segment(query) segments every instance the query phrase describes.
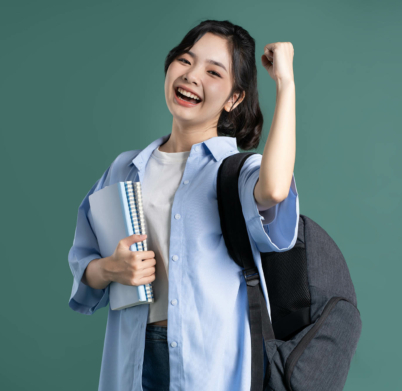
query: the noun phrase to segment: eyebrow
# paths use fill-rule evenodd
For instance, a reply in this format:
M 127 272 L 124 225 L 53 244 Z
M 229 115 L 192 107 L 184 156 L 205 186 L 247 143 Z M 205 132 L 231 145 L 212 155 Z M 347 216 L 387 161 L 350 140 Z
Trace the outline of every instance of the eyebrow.
M 211 59 L 207 59 L 209 60 L 206 60 L 206 62 L 213 64 L 222 68 L 227 72 L 228 72 L 223 64 L 217 61 Z M 190 51 L 185 52 L 188 53 L 191 57 L 195 58 L 197 57 L 195 53 Z

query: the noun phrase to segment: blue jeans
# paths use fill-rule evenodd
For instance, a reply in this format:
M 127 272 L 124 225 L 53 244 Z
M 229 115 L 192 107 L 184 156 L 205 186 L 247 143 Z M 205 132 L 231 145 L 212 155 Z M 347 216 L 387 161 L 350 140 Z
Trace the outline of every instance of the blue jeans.
M 167 339 L 167 327 L 150 325 L 148 323 L 146 331 L 144 358 L 142 380 L 143 391 L 169 391 L 170 376 L 169 365 L 169 355 Z
M 146 330 L 146 334 L 143 369 L 142 382 L 143 391 L 169 391 L 170 376 L 169 363 L 169 355 L 167 339 L 167 327 L 159 326 L 153 326 L 148 324 Z M 268 361 L 264 347 L 264 375 Z

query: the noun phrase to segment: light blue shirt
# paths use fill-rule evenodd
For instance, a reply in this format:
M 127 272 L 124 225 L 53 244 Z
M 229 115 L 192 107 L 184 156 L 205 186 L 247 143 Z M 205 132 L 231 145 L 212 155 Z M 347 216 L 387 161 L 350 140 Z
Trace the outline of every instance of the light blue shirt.
M 175 195 L 171 212 L 171 230 L 169 254 L 169 280 L 168 339 L 170 374 L 170 391 L 249 391 L 251 383 L 251 344 L 248 306 L 247 289 L 242 270 L 229 256 L 221 231 L 217 200 L 216 183 L 218 170 L 224 158 L 235 153 L 239 153 L 235 137 L 217 136 L 192 146 L 181 181 Z M 67 257 L 74 279 L 69 305 L 73 310 L 88 315 L 109 304 L 109 286 L 100 290 L 94 289 L 80 282 L 85 269 L 93 259 L 101 258 L 96 237 L 88 219 L 90 212 L 88 197 L 94 192 L 120 181 L 143 181 L 146 165 L 153 151 L 170 137 L 170 133 L 152 142 L 145 149 L 127 151 L 120 154 L 88 192 L 79 207 L 74 241 Z M 142 370 L 149 305 L 141 305 L 114 311 L 109 308 L 98 391 L 142 391 Z M 240 198 L 255 262 L 262 277 L 263 271 L 259 252 L 286 251 L 293 247 L 297 238 L 299 211 L 299 203 L 294 174 L 287 198 L 265 212 L 259 212 L 253 193 L 259 174 L 262 154 L 255 154 L 247 159 L 240 172 L 239 183 Z M 270 314 L 269 300 L 264 278 L 261 283 L 268 310 Z M 267 224 L 264 215 L 272 220 Z

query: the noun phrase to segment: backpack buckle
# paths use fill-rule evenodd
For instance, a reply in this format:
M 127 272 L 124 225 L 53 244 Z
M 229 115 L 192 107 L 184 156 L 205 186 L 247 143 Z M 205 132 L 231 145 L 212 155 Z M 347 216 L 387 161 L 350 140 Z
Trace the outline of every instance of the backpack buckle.
M 256 267 L 252 267 L 254 268 L 245 269 L 243 270 L 243 274 L 246 281 L 247 285 L 251 286 L 255 286 L 260 283 L 260 278 L 258 270 Z

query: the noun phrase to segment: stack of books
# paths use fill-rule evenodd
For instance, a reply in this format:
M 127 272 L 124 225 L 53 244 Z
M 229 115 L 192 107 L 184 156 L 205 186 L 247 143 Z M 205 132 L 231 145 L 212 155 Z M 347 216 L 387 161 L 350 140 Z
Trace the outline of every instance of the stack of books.
M 143 209 L 141 183 L 139 182 L 125 181 L 127 182 L 118 182 L 114 184 L 97 191 L 89 196 L 90 210 L 89 218 L 96 235 L 101 255 L 104 258 L 112 255 L 121 239 L 134 234 L 146 234 L 146 228 Z M 124 285 L 113 281 L 110 283 L 109 302 L 112 310 L 119 310 L 137 305 L 153 303 L 154 299 L 152 283 L 139 286 L 134 286 Z M 147 239 L 130 245 L 130 251 L 147 251 Z

